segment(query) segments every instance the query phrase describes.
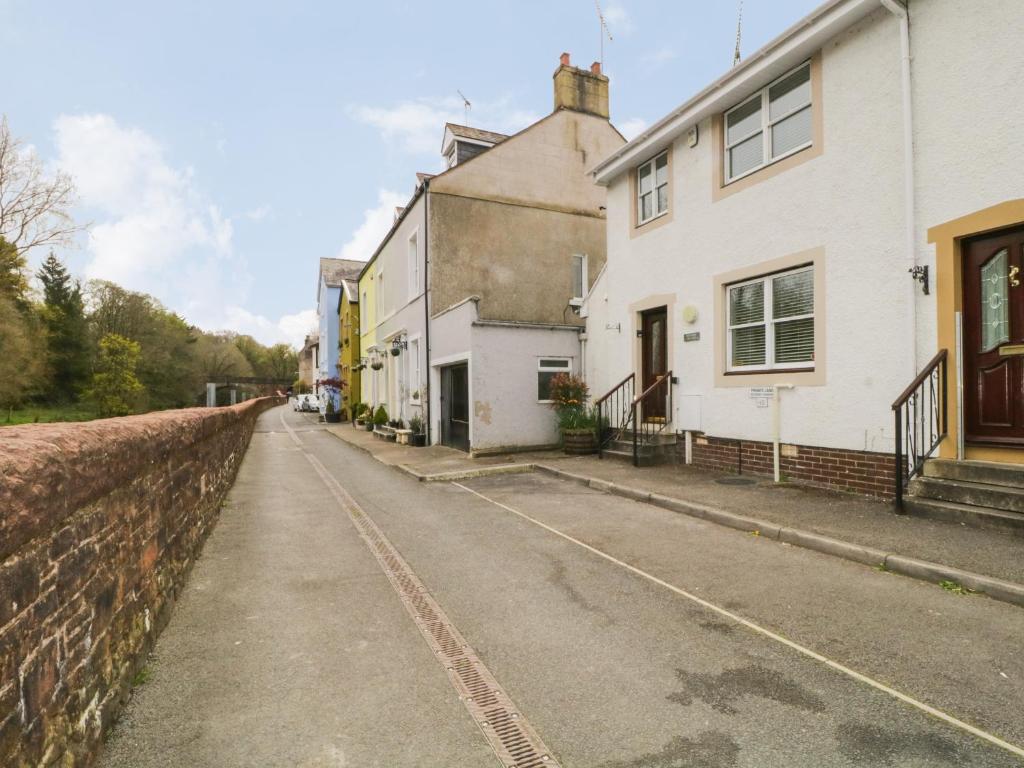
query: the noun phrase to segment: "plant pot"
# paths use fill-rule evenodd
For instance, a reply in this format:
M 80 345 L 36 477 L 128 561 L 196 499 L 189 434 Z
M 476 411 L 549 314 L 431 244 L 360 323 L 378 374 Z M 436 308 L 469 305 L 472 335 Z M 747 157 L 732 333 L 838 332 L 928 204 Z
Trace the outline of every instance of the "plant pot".
M 422 433 L 415 434 L 415 433 L 409 436 L 409 445 L 416 447 L 425 447 L 426 443 L 426 435 Z
M 575 430 L 562 430 L 563 449 L 566 454 L 571 455 L 586 455 L 595 453 L 597 449 L 596 437 L 594 431 L 590 429 L 577 429 Z
M 364 425 L 365 430 L 369 432 L 373 432 L 374 428 L 374 426 L 372 422 L 367 421 Z
M 341 419 L 341 414 L 336 412 L 334 413 L 325 413 L 325 421 L 328 423 L 340 423 Z

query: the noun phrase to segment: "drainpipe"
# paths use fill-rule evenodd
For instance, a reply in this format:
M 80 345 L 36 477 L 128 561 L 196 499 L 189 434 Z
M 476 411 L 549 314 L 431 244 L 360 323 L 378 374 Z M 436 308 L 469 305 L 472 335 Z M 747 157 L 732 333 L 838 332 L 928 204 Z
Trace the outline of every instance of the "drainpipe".
M 425 445 L 431 445 L 431 414 L 432 384 L 430 361 L 430 323 L 429 298 L 429 179 L 425 179 L 423 183 L 424 213 L 424 307 L 425 325 L 424 329 L 425 363 L 425 373 L 428 379 L 426 389 L 426 400 L 424 405 L 426 418 L 424 426 L 425 430 Z M 420 385 L 422 390 L 423 384 L 421 380 Z
M 901 56 L 901 81 L 903 125 L 904 181 L 905 233 L 906 262 L 908 270 L 913 270 L 917 264 L 915 248 L 916 229 L 915 212 L 913 123 L 911 80 L 911 63 L 909 17 L 907 6 L 903 3 L 896 0 L 880 0 L 882 6 L 898 19 L 899 25 Z M 910 375 L 912 379 L 917 373 L 917 313 L 916 309 L 917 293 L 917 280 L 909 280 L 910 316 L 909 322 L 911 350 L 910 367 Z

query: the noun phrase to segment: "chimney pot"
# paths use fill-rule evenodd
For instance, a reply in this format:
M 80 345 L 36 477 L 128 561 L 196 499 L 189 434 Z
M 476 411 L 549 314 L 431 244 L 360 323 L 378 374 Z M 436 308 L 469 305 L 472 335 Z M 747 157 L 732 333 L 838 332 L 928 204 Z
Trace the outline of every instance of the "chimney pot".
M 561 65 L 566 66 L 570 66 L 570 54 L 567 52 L 563 52 L 560 57 L 560 61 Z
M 596 61 L 591 64 L 590 70 L 592 72 L 590 73 L 598 75 L 601 74 L 601 63 Z

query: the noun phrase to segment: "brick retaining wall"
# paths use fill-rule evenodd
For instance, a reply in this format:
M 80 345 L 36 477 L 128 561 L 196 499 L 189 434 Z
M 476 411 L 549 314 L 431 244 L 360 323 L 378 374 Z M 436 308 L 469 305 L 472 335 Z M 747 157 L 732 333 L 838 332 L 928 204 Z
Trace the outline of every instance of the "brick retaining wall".
M 894 491 L 894 460 L 892 454 L 786 444 L 781 447 L 780 472 L 784 479 L 817 486 L 887 498 L 892 498 Z M 721 471 L 736 472 L 741 454 L 743 473 L 770 476 L 774 473 L 773 443 L 725 438 L 695 434 L 692 445 L 693 465 L 701 468 Z M 683 451 L 683 442 L 679 441 L 679 451 Z
M 41 765 L 82 766 L 92 763 L 104 731 L 126 701 L 131 683 L 163 626 L 233 481 L 258 415 L 283 399 L 263 398 L 228 408 L 178 410 L 74 424 L 30 425 L 0 429 L 0 765 L 21 767 Z

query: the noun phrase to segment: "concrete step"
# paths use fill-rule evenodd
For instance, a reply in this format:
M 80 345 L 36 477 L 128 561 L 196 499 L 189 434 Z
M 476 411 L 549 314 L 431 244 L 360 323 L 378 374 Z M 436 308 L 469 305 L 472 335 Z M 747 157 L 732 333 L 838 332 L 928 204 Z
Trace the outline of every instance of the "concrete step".
M 633 463 L 633 454 L 631 448 L 627 450 L 612 449 L 605 449 L 602 453 L 602 457 Z M 638 452 L 637 462 L 639 466 L 653 466 L 661 462 L 657 460 L 654 455 Z
M 923 473 L 925 477 L 980 483 L 1018 488 L 1024 488 L 1024 465 L 1013 465 L 979 461 L 959 461 L 948 459 L 930 459 L 924 464 Z
M 1001 530 L 1016 536 L 1024 537 L 1024 515 L 1017 513 L 940 500 L 910 496 L 904 499 L 904 509 L 907 513 L 915 516 L 962 524 L 971 527 Z
M 979 482 L 971 482 L 933 477 L 918 477 L 911 483 L 910 491 L 913 496 L 922 498 L 931 499 L 1024 514 L 1024 489 L 1003 485 L 997 485 Z

